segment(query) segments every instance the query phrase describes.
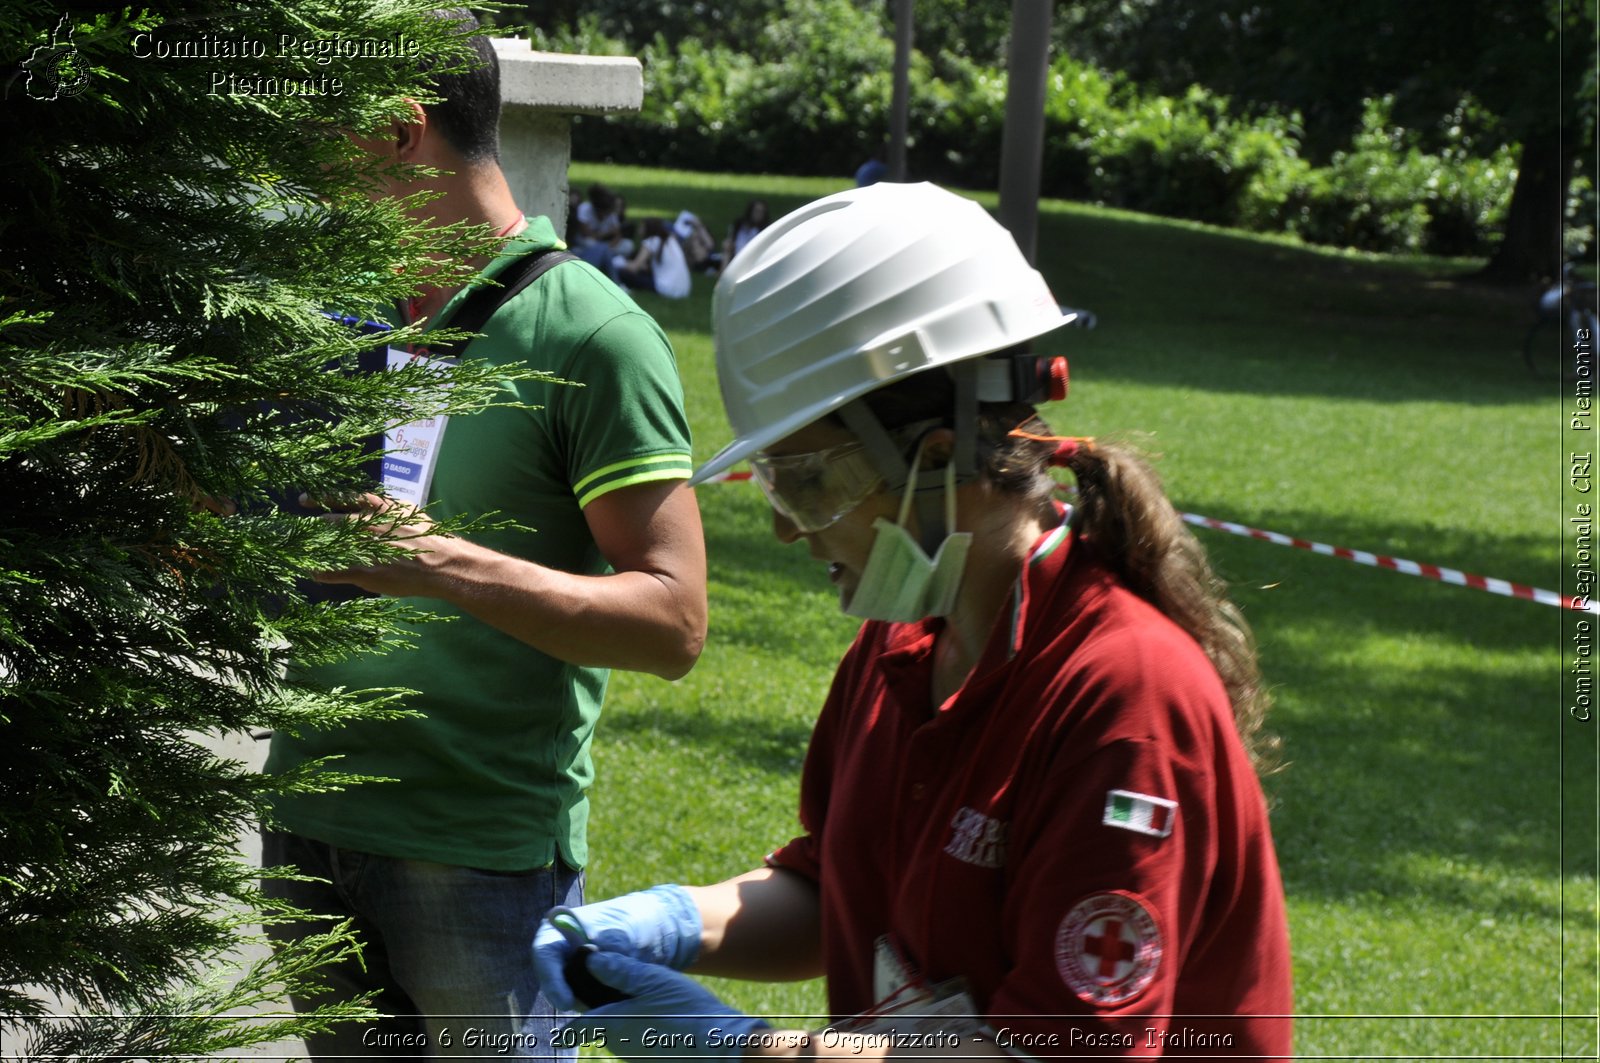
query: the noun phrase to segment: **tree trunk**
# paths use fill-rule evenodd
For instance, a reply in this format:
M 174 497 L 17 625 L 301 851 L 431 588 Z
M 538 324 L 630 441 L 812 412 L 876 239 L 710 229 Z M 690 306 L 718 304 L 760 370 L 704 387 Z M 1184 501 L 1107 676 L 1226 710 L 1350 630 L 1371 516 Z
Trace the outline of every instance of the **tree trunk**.
M 891 7 L 893 12 L 895 53 L 892 78 L 891 124 L 888 163 L 889 167 L 888 180 L 895 182 L 905 182 L 908 178 L 907 144 L 909 131 L 909 104 L 910 92 L 909 73 L 913 48 L 914 7 L 913 0 L 893 0 Z
M 1481 275 L 1483 279 L 1501 283 L 1547 282 L 1560 275 L 1563 257 L 1563 228 L 1566 199 L 1580 138 L 1571 131 L 1552 126 L 1525 137 L 1519 161 L 1518 175 L 1507 214 L 1503 241 Z
M 1012 30 L 1008 61 L 1008 82 L 999 177 L 999 220 L 1006 226 L 1030 264 L 1036 260 L 1037 222 L 1043 152 L 1044 106 L 1048 76 L 1052 13 L 1050 0 L 1012 0 Z

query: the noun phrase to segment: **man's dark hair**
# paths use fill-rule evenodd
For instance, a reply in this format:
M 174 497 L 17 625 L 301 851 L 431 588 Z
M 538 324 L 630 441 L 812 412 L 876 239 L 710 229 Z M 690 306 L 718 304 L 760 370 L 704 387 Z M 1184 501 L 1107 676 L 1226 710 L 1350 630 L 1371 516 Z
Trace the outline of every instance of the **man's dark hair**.
M 435 75 L 434 82 L 440 101 L 425 107 L 429 120 L 437 125 L 450 146 L 469 162 L 499 161 L 498 129 L 501 107 L 499 67 L 495 51 L 489 38 L 482 33 L 478 20 L 465 8 L 436 11 L 433 17 L 458 23 L 460 33 L 471 35 L 469 42 L 479 61 L 470 69 L 446 72 Z M 422 63 L 424 71 L 430 69 L 434 61 L 424 56 Z

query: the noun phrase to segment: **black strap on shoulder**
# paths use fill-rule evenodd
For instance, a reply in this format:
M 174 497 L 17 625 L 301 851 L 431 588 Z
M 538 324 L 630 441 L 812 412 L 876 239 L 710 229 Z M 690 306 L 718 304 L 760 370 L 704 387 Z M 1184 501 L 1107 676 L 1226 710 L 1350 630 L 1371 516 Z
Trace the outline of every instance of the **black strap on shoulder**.
M 570 252 L 548 249 L 528 254 L 512 263 L 495 278 L 496 285 L 480 285 L 466 298 L 460 308 L 444 322 L 445 327 L 478 333 L 499 308 L 553 267 L 580 257 Z M 471 341 L 470 337 L 451 343 L 426 343 L 430 355 L 436 357 L 459 357 Z
M 480 286 L 467 297 L 459 311 L 446 321 L 450 327 L 478 333 L 498 308 L 554 266 L 579 257 L 571 253 L 548 250 L 529 254 L 512 263 L 496 278 L 498 284 Z M 317 583 L 303 579 L 298 586 L 308 602 L 336 601 L 375 596 L 353 585 Z M 360 353 L 358 361 L 358 372 L 383 372 L 387 365 L 388 348 L 379 344 Z M 371 458 L 363 465 L 367 475 L 375 482 L 382 478 L 377 456 L 383 447 L 383 436 L 377 435 L 365 440 L 364 448 Z M 428 344 L 429 354 L 435 357 L 457 357 L 470 341 L 470 337 L 452 344 Z M 305 515 L 322 512 L 317 509 L 306 509 L 298 505 L 298 489 L 291 487 L 283 493 L 282 508 L 287 512 Z

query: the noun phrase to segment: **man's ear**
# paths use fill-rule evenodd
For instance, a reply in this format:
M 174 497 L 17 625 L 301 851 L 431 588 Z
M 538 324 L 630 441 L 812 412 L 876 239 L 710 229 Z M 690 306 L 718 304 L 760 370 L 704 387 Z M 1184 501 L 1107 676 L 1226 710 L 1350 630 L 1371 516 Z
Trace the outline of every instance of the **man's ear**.
M 411 114 L 409 118 L 404 118 L 396 121 L 393 127 L 394 133 L 393 145 L 397 158 L 403 162 L 418 162 L 426 138 L 432 130 L 426 110 L 416 100 L 407 100 Z

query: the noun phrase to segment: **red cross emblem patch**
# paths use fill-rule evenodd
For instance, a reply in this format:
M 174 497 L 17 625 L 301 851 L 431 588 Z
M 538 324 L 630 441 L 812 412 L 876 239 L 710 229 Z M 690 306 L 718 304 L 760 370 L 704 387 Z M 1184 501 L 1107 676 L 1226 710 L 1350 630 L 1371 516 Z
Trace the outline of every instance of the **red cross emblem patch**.
M 1149 986 L 1159 967 L 1163 950 L 1160 933 L 1153 915 L 1138 898 L 1123 892 L 1106 892 L 1089 896 L 1076 904 L 1065 916 L 1057 933 L 1055 946 L 1056 964 L 1065 984 L 1083 1000 L 1093 1005 L 1113 1006 L 1129 1001 Z

